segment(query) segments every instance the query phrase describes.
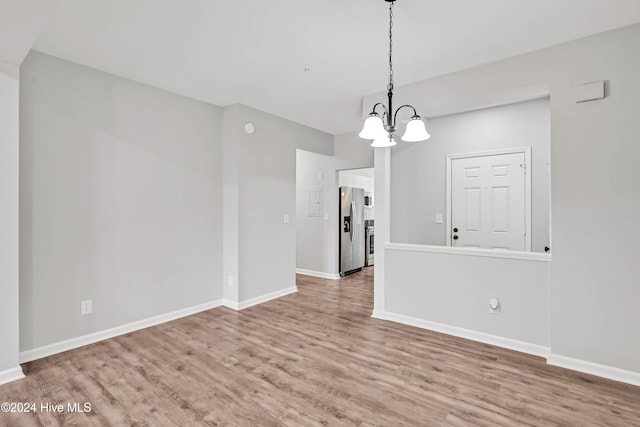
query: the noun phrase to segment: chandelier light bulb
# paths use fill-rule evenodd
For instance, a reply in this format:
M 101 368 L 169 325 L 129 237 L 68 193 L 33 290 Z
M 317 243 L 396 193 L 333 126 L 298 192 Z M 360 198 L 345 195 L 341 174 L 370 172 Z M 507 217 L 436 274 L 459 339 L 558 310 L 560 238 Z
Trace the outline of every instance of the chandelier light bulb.
M 426 140 L 430 138 L 430 134 L 426 130 L 425 124 L 420 117 L 416 115 L 411 118 L 406 127 L 405 132 L 401 139 L 406 142 L 417 142 Z
M 372 147 L 379 148 L 391 147 L 396 145 L 397 144 L 392 134 L 386 133 L 384 135 L 380 135 L 375 139 L 371 145 Z
M 371 113 L 365 121 L 362 131 L 359 133 L 359 137 L 364 139 L 373 140 L 382 134 L 386 135 L 386 132 L 384 128 L 383 123 L 381 119 L 377 113 Z

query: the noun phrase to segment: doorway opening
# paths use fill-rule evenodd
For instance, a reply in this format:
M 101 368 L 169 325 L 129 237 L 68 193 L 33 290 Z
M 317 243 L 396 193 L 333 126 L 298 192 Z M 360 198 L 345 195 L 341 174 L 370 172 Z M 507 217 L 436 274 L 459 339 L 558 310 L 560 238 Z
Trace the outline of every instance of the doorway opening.
M 375 257 L 374 248 L 375 229 L 374 225 L 374 168 L 360 168 L 338 171 L 338 179 L 339 189 L 338 193 L 339 207 L 338 247 L 339 259 L 339 277 L 373 266 Z
M 360 209 L 364 213 L 364 217 L 357 231 L 364 242 L 366 232 L 365 227 L 373 222 L 373 168 L 365 162 L 358 162 L 296 149 L 296 273 L 328 279 L 339 279 L 339 228 L 341 224 L 339 208 L 339 189 L 341 185 L 362 188 L 367 198 L 368 206 Z

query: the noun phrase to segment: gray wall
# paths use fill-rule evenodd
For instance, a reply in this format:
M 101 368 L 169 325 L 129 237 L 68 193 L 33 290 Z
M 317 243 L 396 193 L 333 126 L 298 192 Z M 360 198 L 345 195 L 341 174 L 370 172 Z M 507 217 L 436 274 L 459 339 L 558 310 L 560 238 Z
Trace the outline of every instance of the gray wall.
M 503 103 L 546 86 L 551 96 L 551 141 L 552 253 L 550 310 L 551 314 L 550 341 L 552 354 L 640 373 L 640 343 L 635 325 L 640 324 L 639 248 L 640 230 L 636 222 L 640 215 L 640 193 L 637 189 L 636 165 L 640 152 L 638 141 L 640 122 L 637 118 L 637 101 L 640 97 L 640 61 L 637 48 L 640 44 L 640 24 L 628 27 L 396 89 L 399 104 L 412 102 L 423 115 L 435 116 L 472 107 Z M 608 98 L 600 101 L 576 104 L 574 96 L 578 85 L 599 80 L 609 80 Z M 382 95 L 376 94 L 364 100 L 366 106 Z M 387 283 L 387 292 L 393 292 L 393 283 Z M 422 315 L 428 319 L 429 313 L 425 310 Z
M 21 66 L 20 121 L 20 348 L 26 350 L 177 310 L 222 299 L 222 109 L 38 53 L 32 51 Z M 93 299 L 93 315 L 80 316 L 80 300 Z
M 392 150 L 391 177 L 391 242 L 436 245 L 446 245 L 446 224 L 435 224 L 435 213 L 446 215 L 446 182 L 445 159 L 447 155 L 466 153 L 513 147 L 532 147 L 532 207 L 532 251 L 544 253 L 544 247 L 549 245 L 549 164 L 550 124 L 549 97 L 536 100 L 476 111 L 440 117 L 429 120 L 428 125 L 432 138 L 422 143 L 402 144 Z
M 334 154 L 336 158 L 352 161 L 354 165 L 361 165 L 364 167 L 371 167 L 374 163 L 374 149 L 370 146 L 371 141 L 364 140 L 358 137 L 357 133 L 347 133 L 334 136 L 334 142 L 335 150 Z M 362 167 L 360 166 L 349 166 L 352 167 Z
M 18 208 L 19 198 L 18 191 L 19 167 L 19 111 L 18 107 L 19 91 L 19 84 L 18 67 L 7 65 L 0 63 L 0 344 L 0 385 L 5 380 L 2 376 L 3 371 L 18 368 L 18 298 L 19 281 L 18 255 L 19 251 L 18 222 Z
M 236 163 L 225 164 L 225 214 L 229 208 L 229 223 L 225 222 L 225 238 L 230 238 L 229 242 L 225 241 L 225 275 L 228 287 L 228 276 L 233 276 L 234 289 L 229 292 L 225 289 L 225 296 L 233 297 L 235 290 L 239 303 L 294 287 L 296 264 L 296 150 L 300 149 L 327 155 L 333 154 L 333 136 L 240 104 L 225 108 L 225 158 Z M 244 132 L 244 125 L 247 121 L 255 124 L 255 133 L 250 135 Z M 226 206 L 227 201 L 237 204 L 238 218 L 234 223 L 232 212 L 234 205 Z M 228 243 L 238 248 L 236 252 L 226 250 Z M 289 215 L 289 223 L 285 224 L 283 220 L 285 214 Z M 237 273 L 233 269 L 234 264 L 238 266 Z

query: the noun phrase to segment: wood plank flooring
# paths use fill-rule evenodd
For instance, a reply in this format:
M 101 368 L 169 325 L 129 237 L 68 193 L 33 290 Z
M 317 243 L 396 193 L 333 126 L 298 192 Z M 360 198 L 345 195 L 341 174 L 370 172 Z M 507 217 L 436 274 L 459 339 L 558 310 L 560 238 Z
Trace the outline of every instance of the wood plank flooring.
M 550 366 L 540 358 L 390 322 L 372 319 L 372 268 L 336 281 L 298 276 L 298 293 L 238 312 L 220 308 L 22 365 L 28 378 L 0 387 L 0 402 L 37 402 L 38 412 L 25 414 L 0 414 L 1 426 L 77 426 L 100 425 L 127 426 L 281 426 L 347 425 L 360 426 L 640 426 L 640 388 Z M 54 414 L 40 411 L 40 403 L 91 403 L 92 412 Z

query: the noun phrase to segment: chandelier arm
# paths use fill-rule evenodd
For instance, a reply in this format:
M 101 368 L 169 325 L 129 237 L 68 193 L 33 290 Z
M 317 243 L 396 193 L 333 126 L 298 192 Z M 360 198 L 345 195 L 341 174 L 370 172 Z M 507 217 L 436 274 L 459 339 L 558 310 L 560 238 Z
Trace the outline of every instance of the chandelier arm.
M 393 124 L 395 125 L 397 122 L 397 115 L 400 110 L 405 107 L 410 108 L 413 110 L 413 116 L 415 117 L 419 117 L 416 110 L 413 106 L 406 104 L 399 107 L 396 110 L 393 117 Z
M 376 113 L 376 108 L 381 105 L 384 110 L 384 114 L 387 114 L 388 116 L 388 111 L 386 107 L 383 103 L 379 102 L 373 106 L 372 113 Z

